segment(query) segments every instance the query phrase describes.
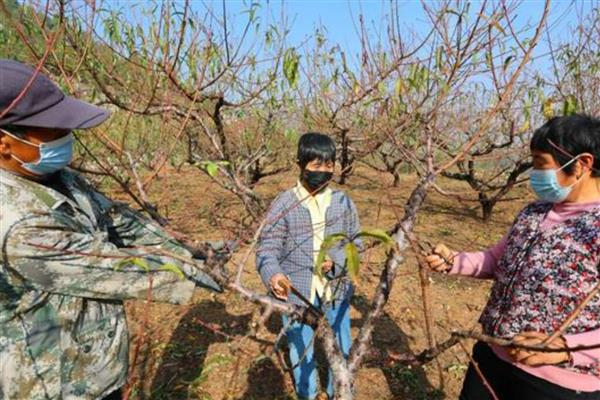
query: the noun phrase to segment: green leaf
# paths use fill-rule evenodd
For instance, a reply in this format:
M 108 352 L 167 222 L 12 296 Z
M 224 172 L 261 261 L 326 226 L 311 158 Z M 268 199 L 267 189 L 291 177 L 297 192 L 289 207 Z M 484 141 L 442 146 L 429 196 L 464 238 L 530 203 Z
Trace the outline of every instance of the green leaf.
M 145 260 L 141 258 L 136 257 L 134 258 L 130 258 L 124 259 L 120 261 L 115 265 L 114 269 L 117 270 L 122 269 L 124 266 L 132 264 L 142 269 L 146 272 L 150 272 L 151 268 Z M 169 271 L 174 273 L 181 279 L 185 279 L 185 276 L 181 269 L 176 265 L 171 263 L 167 263 L 160 266 L 157 270 L 160 271 Z
M 143 259 L 135 257 L 124 259 L 123 259 L 116 264 L 114 268 L 116 270 L 122 269 L 124 266 L 133 264 L 137 266 L 147 272 L 151 269 L 150 268 L 148 264 Z
M 285 51 L 283 62 L 283 69 L 284 75 L 289 83 L 290 87 L 295 88 L 297 84 L 299 75 L 298 70 L 300 57 L 299 56 L 294 48 L 291 48 Z
M 576 113 L 578 108 L 578 103 L 576 97 L 573 95 L 569 95 L 565 100 L 563 106 L 563 114 L 566 116 L 572 115 Z
M 109 16 L 103 22 L 105 30 L 111 43 L 121 44 L 121 30 L 120 32 L 121 21 L 119 21 L 119 16 L 117 12 L 112 11 Z
M 532 97 L 532 92 L 529 92 L 527 97 L 525 98 L 524 109 L 524 119 L 528 121 L 529 120 L 531 115 Z
M 315 269 L 318 276 L 321 277 L 323 276 L 322 271 L 322 265 L 329 250 L 337 242 L 345 239 L 349 240 L 348 236 L 342 233 L 333 234 L 325 237 L 322 243 L 317 259 Z
M 396 97 L 400 97 L 405 91 L 405 85 L 402 79 L 400 78 L 398 78 L 395 83 L 395 93 Z
M 150 268 L 146 261 L 140 258 L 133 258 L 132 260 L 131 258 L 131 263 L 146 271 L 146 272 L 150 271 Z
M 294 129 L 290 128 L 286 128 L 288 129 L 285 129 L 284 134 L 285 138 L 291 142 L 297 142 L 298 138 L 298 132 Z
M 359 254 L 358 250 L 356 246 L 353 242 L 346 243 L 345 250 L 347 270 L 350 277 L 355 283 L 358 277 L 360 263 Z
M 542 112 L 543 114 L 546 119 L 550 119 L 554 116 L 553 103 L 553 102 L 552 98 L 547 98 L 543 103 L 542 108 Z
M 212 162 L 207 162 L 206 165 L 206 170 L 208 174 L 212 177 L 214 177 L 217 175 L 218 171 L 218 167 L 216 163 Z
M 159 268 L 159 270 L 164 271 L 169 271 L 174 273 L 180 278 L 178 279 L 184 280 L 185 276 L 181 269 L 176 265 L 170 263 L 166 263 Z
M 386 87 L 384 81 L 380 81 L 378 85 L 378 91 L 381 96 L 384 96 L 386 93 Z
M 388 233 L 381 229 L 372 229 L 370 230 L 365 230 L 360 232 L 356 237 L 365 237 L 374 239 L 379 241 L 383 243 L 389 247 L 393 246 L 394 242 L 393 238 L 387 234 Z
M 409 68 L 408 81 L 410 87 L 414 89 L 417 89 L 418 84 L 417 79 L 417 75 L 418 66 L 415 64 L 411 64 Z
M 505 59 L 503 66 L 503 70 L 506 71 L 511 62 L 514 58 L 514 56 L 512 54 Z
M 442 50 L 443 52 L 442 46 L 439 46 L 436 51 L 435 59 L 436 61 L 436 67 L 439 69 L 441 69 L 442 65 Z

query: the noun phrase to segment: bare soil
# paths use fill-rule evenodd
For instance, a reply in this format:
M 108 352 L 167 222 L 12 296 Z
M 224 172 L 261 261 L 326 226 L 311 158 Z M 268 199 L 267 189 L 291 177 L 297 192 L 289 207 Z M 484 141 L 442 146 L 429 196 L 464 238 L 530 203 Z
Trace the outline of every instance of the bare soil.
M 260 310 L 233 293 L 215 294 L 197 289 L 192 303 L 184 306 L 130 301 L 128 305 L 132 358 L 137 357 L 131 399 L 295 399 L 291 378 L 273 349 L 273 342 L 280 326 L 279 318 L 275 316 L 254 336 L 250 335 Z M 359 373 L 356 382 L 356 399 L 457 399 L 468 362 L 468 356 L 460 346 L 453 347 L 432 363 L 418 368 L 410 368 L 388 360 L 387 353 L 419 352 L 427 347 L 421 290 L 416 260 L 411 253 L 399 274 L 383 316 L 377 321 L 373 346 L 378 350 Z M 229 230 L 241 209 L 236 199 L 194 170 L 185 168 L 179 171 L 170 170 L 153 185 L 151 196 L 169 217 L 174 227 L 197 240 L 232 238 Z M 504 235 L 519 209 L 532 198 L 526 189 L 520 187 L 511 193 L 512 200 L 499 203 L 490 221 L 482 222 L 478 203 L 443 196 L 432 190 L 418 218 L 416 230 L 418 237 L 431 243 L 443 242 L 456 250 L 480 250 L 492 245 Z M 446 339 L 451 330 L 474 328 L 489 293 L 490 283 L 469 278 L 431 274 L 430 279 L 431 310 L 435 338 L 439 341 Z M 348 192 L 357 205 L 363 228 L 390 228 L 403 212 L 403 206 L 415 183 L 415 176 L 405 175 L 399 187 L 391 187 L 391 178 L 360 168 L 341 189 Z M 351 311 L 353 335 L 357 332 L 378 281 L 384 257 L 382 249 L 374 249 L 363 257 L 359 282 Z M 260 181 L 257 190 L 269 200 L 295 183 L 295 171 Z M 247 286 L 264 291 L 252 258 L 244 268 L 243 281 Z M 444 189 L 474 197 L 463 184 L 442 179 L 437 182 Z M 233 271 L 245 250 L 241 248 L 228 267 Z M 468 341 L 463 344 L 469 351 L 473 343 Z M 123 194 L 112 192 L 119 198 Z

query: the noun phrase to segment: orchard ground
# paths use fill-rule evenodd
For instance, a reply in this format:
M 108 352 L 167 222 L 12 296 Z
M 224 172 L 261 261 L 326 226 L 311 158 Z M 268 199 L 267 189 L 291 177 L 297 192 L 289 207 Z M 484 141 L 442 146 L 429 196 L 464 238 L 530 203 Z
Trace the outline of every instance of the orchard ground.
M 265 328 L 260 328 L 255 338 L 248 336 L 259 315 L 259 307 L 230 292 L 216 295 L 198 289 L 191 304 L 184 306 L 130 302 L 127 307 L 130 325 L 132 359 L 137 354 L 132 399 L 294 399 L 291 376 L 282 366 L 272 344 L 281 325 L 277 316 L 272 317 Z M 458 345 L 438 357 L 442 380 L 435 362 L 414 369 L 391 361 L 385 354 L 408 352 L 417 353 L 427 347 L 420 283 L 416 258 L 411 254 L 399 273 L 384 314 L 377 322 L 374 335 L 375 352 L 357 376 L 356 399 L 457 399 L 469 358 Z M 235 221 L 242 208 L 233 196 L 219 189 L 197 170 L 183 168 L 178 171 L 170 169 L 154 183 L 151 196 L 172 221 L 173 227 L 197 240 L 215 240 L 232 235 L 226 231 Z M 443 242 L 455 249 L 477 250 L 486 248 L 501 238 L 522 206 L 533 199 L 526 188 L 517 188 L 509 195 L 514 199 L 499 203 L 490 221 L 482 223 L 478 203 L 445 197 L 432 190 L 417 220 L 416 234 L 432 243 Z M 487 299 L 490 283 L 469 278 L 430 274 L 431 309 L 435 338 L 439 341 L 446 339 L 452 329 L 469 329 L 477 326 L 477 319 Z M 415 183 L 415 176 L 404 175 L 399 188 L 392 188 L 390 177 L 359 167 L 347 185 L 340 188 L 348 192 L 357 205 L 363 228 L 389 229 L 403 212 L 403 206 Z M 353 336 L 357 333 L 382 269 L 383 249 L 374 249 L 363 256 L 359 281 L 351 311 Z M 296 183 L 296 171 L 268 178 L 258 184 L 257 191 L 269 201 L 280 192 Z M 243 273 L 244 285 L 265 292 L 251 258 Z M 458 182 L 441 179 L 436 182 L 445 189 L 473 198 L 467 187 Z M 245 249 L 241 248 L 228 267 L 233 272 Z M 470 351 L 473 342 L 465 341 L 465 347 Z M 110 191 L 114 196 L 123 198 L 121 193 Z

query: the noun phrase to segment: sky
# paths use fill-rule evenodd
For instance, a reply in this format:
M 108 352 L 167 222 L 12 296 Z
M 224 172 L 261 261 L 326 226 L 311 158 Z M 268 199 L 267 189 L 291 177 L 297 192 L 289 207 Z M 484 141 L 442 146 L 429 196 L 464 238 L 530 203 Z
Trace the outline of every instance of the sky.
M 367 27 L 372 31 L 382 28 L 382 17 L 390 11 L 390 1 L 374 0 L 289 0 L 284 2 L 278 1 L 261 2 L 263 15 L 270 9 L 273 14 L 278 14 L 283 9 L 292 24 L 289 36 L 290 43 L 300 43 L 315 32 L 315 27 L 320 25 L 326 27 L 328 40 L 341 45 L 348 53 L 358 53 L 360 49 L 356 28 L 359 14 L 363 14 Z M 577 23 L 578 16 L 585 14 L 599 2 L 590 1 L 552 0 L 548 22 L 556 38 L 564 38 Z M 397 0 L 400 22 L 407 31 L 414 31 L 424 36 L 429 25 L 428 20 L 424 13 L 421 0 Z M 542 15 L 544 4 L 543 0 L 525 0 L 520 2 L 516 14 L 515 26 L 535 25 Z M 226 0 L 227 13 L 237 18 L 244 18 L 243 10 L 248 8 L 248 1 Z M 222 9 L 222 1 L 196 2 L 194 7 L 200 7 L 204 4 L 210 4 L 216 8 Z M 538 54 L 546 53 L 547 47 L 545 40 L 539 45 Z M 471 10 L 477 9 L 481 3 L 473 0 Z
M 287 16 L 293 23 L 290 36 L 294 41 L 299 41 L 313 33 L 316 25 L 326 26 L 330 38 L 348 49 L 354 48 L 357 42 L 355 24 L 358 14 L 362 13 L 369 26 L 378 26 L 383 15 L 389 12 L 390 0 L 268 0 L 252 0 L 260 5 L 260 14 L 264 21 L 268 18 L 267 13 L 278 14 L 283 10 Z M 578 11 L 584 13 L 599 2 L 595 0 L 552 0 L 549 21 L 561 31 L 576 23 Z M 423 13 L 420 0 L 394 0 L 400 11 L 400 20 L 404 26 L 423 31 L 427 24 L 427 19 Z M 517 25 L 528 21 L 534 23 L 540 18 L 544 4 L 544 0 L 520 0 L 517 12 Z M 229 17 L 241 22 L 246 18 L 244 13 L 249 7 L 251 0 L 224 0 Z M 223 2 L 219 0 L 191 0 L 192 8 L 200 11 L 210 7 L 217 13 L 221 13 Z M 126 11 L 133 4 L 138 5 L 151 2 L 144 0 L 107 0 L 102 3 L 110 8 L 115 7 L 122 8 Z M 476 9 L 482 2 L 472 0 L 472 9 Z M 423 0 L 433 7 L 436 2 Z M 179 0 L 175 0 L 174 3 L 183 3 Z M 494 0 L 487 3 L 499 2 Z
M 298 46 L 314 35 L 317 26 L 321 26 L 326 28 L 325 36 L 331 44 L 339 44 L 351 61 L 353 56 L 356 61 L 360 52 L 360 41 L 356 29 L 359 14 L 363 15 L 367 28 L 372 33 L 386 28 L 382 22 L 390 11 L 391 0 L 269 0 L 224 0 L 229 24 L 233 29 L 233 34 L 240 34 L 247 20 L 247 11 L 252 1 L 260 5 L 257 13 L 263 26 L 277 20 L 282 13 L 286 16 L 290 30 L 287 38 L 288 46 Z M 553 38 L 563 41 L 568 36 L 580 17 L 599 5 L 599 0 L 552 0 L 548 23 Z M 405 32 L 414 32 L 423 38 L 431 25 L 425 15 L 421 0 L 393 0 L 398 6 L 400 27 Z M 515 15 L 514 27 L 532 26 L 529 37 L 533 36 L 533 28 L 540 19 L 544 6 L 544 0 L 519 0 Z M 145 6 L 152 4 L 147 0 L 107 0 L 101 4 L 109 8 L 118 9 L 139 22 L 141 17 L 137 12 L 131 11 L 137 9 L 132 5 Z M 191 7 L 201 15 L 206 15 L 208 9 L 218 17 L 223 14 L 223 0 L 191 0 Z M 538 69 L 551 68 L 551 60 L 545 56 L 549 52 L 545 33 L 533 54 Z M 472 14 L 481 5 L 481 1 L 471 1 Z M 434 1 L 423 0 L 429 5 L 435 8 Z M 500 0 L 489 0 L 488 4 L 496 3 Z M 515 1 L 507 0 L 511 5 Z M 161 0 L 154 0 L 158 5 Z M 180 0 L 173 1 L 182 4 Z

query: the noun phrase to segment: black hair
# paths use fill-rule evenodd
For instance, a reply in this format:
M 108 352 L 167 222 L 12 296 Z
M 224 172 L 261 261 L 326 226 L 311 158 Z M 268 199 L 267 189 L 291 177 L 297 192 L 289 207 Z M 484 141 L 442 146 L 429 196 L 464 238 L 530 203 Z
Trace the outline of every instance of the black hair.
M 542 126 L 535 131 L 530 143 L 530 149 L 539 151 L 551 154 L 554 159 L 561 167 L 578 155 L 585 153 L 591 153 L 594 157 L 593 169 L 591 176 L 596 177 L 600 176 L 600 119 L 581 114 L 574 114 L 576 115 L 556 117 L 549 120 Z M 563 169 L 567 174 L 572 175 L 574 164 L 570 164 Z
M 330 161 L 335 162 L 336 156 L 336 147 L 334 141 L 328 136 L 321 133 L 310 132 L 302 135 L 299 140 L 297 155 L 297 161 L 301 169 L 304 169 L 309 162 L 317 159 L 323 162 Z
M 4 126 L 0 126 L 0 129 L 2 129 L 6 131 L 19 138 L 24 138 L 26 130 L 22 127 L 17 126 L 13 125 L 6 125 Z

